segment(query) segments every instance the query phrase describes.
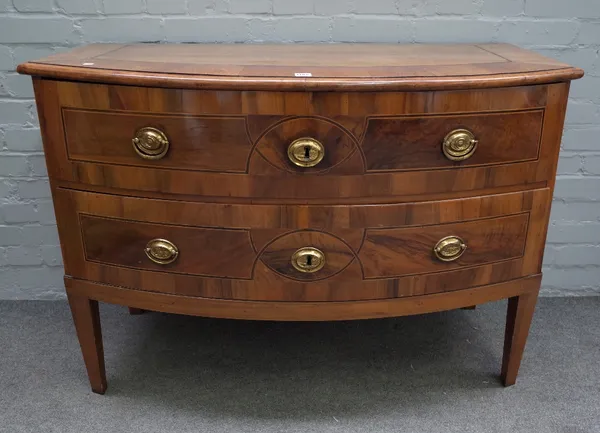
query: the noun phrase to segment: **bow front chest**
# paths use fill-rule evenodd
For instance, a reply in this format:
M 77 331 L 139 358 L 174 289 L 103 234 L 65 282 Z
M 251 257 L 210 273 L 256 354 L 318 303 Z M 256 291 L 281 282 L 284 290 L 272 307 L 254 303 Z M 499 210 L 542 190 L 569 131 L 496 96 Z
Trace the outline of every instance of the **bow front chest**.
M 540 286 L 542 258 L 570 80 L 581 77 L 583 71 L 510 45 L 211 45 L 97 44 L 20 65 L 19 72 L 32 75 L 65 266 L 65 286 L 93 391 L 103 393 L 106 387 L 98 301 L 127 305 L 133 311 L 150 310 L 223 318 L 278 320 L 348 320 L 407 315 L 453 309 L 509 298 L 501 381 L 508 386 L 515 382 Z

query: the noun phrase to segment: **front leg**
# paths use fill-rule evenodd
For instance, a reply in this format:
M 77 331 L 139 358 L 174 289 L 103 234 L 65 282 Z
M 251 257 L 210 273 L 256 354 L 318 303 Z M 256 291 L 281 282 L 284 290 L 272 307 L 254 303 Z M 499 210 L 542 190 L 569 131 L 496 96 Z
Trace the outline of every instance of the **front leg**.
M 104 356 L 98 302 L 88 298 L 71 294 L 67 294 L 72 315 L 91 386 L 93 392 L 100 394 L 104 394 L 107 386 L 104 360 Z
M 504 386 L 510 386 L 515 383 L 529 331 L 535 308 L 539 291 L 539 289 L 531 293 L 527 293 L 508 299 L 507 317 L 503 358 L 502 364 L 501 377 Z

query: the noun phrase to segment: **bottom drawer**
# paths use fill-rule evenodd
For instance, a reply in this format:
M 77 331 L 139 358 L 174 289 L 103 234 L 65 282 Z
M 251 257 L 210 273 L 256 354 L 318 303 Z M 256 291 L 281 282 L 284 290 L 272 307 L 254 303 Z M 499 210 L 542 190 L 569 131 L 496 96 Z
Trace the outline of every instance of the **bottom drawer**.
M 376 205 L 291 205 L 225 204 L 145 199 L 57 188 L 54 192 L 67 275 L 78 278 L 142 290 L 221 299 L 298 301 L 330 301 L 382 299 L 457 290 L 515 279 L 539 273 L 550 195 L 547 189 L 442 201 Z

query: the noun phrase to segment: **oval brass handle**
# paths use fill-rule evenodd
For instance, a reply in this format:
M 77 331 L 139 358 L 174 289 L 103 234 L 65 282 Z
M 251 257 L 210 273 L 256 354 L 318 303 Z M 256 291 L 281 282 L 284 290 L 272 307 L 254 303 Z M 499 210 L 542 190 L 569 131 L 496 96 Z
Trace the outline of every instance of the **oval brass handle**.
M 449 262 L 454 261 L 461 257 L 466 250 L 467 246 L 465 242 L 460 237 L 456 236 L 447 236 L 438 241 L 433 250 L 436 257 L 440 260 L 445 262 Z
M 311 138 L 299 138 L 291 143 L 288 148 L 288 157 L 292 163 L 300 167 L 314 167 L 322 161 L 325 153 L 325 148 L 318 140 Z
M 144 127 L 136 131 L 135 136 L 132 140 L 133 146 L 138 155 L 145 159 L 156 160 L 163 158 L 169 149 L 169 142 L 166 134 L 158 129 L 151 127 Z
M 442 149 L 444 154 L 449 160 L 456 161 L 461 161 L 470 158 L 474 153 L 477 147 L 478 142 L 473 133 L 465 129 L 456 129 L 447 134 L 444 139 Z
M 291 261 L 294 268 L 299 271 L 305 273 L 313 273 L 318 271 L 324 267 L 325 263 L 325 256 L 323 252 L 316 248 L 312 247 L 306 247 L 298 249 L 292 256 Z
M 171 242 L 165 239 L 153 239 L 146 244 L 145 252 L 149 259 L 155 263 L 159 264 L 164 265 L 174 262 L 177 258 L 179 254 L 178 248 Z

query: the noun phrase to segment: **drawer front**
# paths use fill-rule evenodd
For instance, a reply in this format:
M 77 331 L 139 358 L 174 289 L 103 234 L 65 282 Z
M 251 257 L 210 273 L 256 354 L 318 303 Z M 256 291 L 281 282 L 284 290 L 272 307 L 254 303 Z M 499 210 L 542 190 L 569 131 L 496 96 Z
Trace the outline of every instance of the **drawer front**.
M 266 300 L 347 300 L 388 298 L 455 290 L 514 279 L 539 272 L 549 200 L 547 189 L 465 199 L 405 204 L 360 206 L 227 205 L 223 204 L 157 200 L 84 192 L 59 188 L 54 193 L 57 204 L 59 227 L 64 248 L 66 273 L 74 277 L 137 289 L 215 298 Z
M 335 120 L 305 117 L 297 118 L 266 116 L 215 117 L 211 116 L 175 116 L 63 109 L 66 143 L 70 160 L 76 161 L 172 169 L 256 174 L 271 173 L 306 175 L 322 173 L 361 174 L 366 172 L 454 168 L 537 160 L 541 134 L 543 110 L 487 114 L 465 115 L 370 118 L 339 117 Z M 293 143 L 306 138 L 314 140 L 323 157 L 316 165 L 310 166 L 311 141 L 300 147 L 306 162 L 290 156 L 288 150 Z M 466 134 L 472 134 L 473 144 L 452 152 L 452 133 L 460 139 Z M 360 125 L 366 123 L 364 135 L 358 138 L 344 127 L 342 123 Z M 254 144 L 247 132 L 247 128 L 255 129 L 259 138 Z
M 415 170 L 433 168 L 464 167 L 491 164 L 510 163 L 537 159 L 542 131 L 543 110 L 467 115 L 437 116 L 422 116 L 399 118 L 369 118 L 362 146 L 366 161 L 366 170 L 374 171 Z M 462 140 L 472 134 L 473 143 L 456 143 L 451 140 Z
M 246 132 L 245 117 L 179 116 L 173 115 L 133 114 L 125 112 L 64 109 L 62 113 L 69 158 L 74 161 L 91 162 L 157 168 L 168 168 L 180 170 L 201 170 L 223 172 L 246 172 L 247 162 L 252 149 L 252 144 Z
M 376 278 L 441 271 L 450 269 L 477 265 L 522 257 L 525 247 L 528 222 L 528 213 L 524 213 L 510 216 L 450 224 L 413 228 L 401 228 L 371 229 L 367 230 L 364 243 L 359 255 L 366 278 Z
M 247 231 L 188 227 L 166 224 L 157 224 L 108 218 L 103 218 L 82 214 L 79 219 L 84 246 L 85 257 L 87 261 L 146 270 L 162 271 L 194 275 L 251 279 L 254 262 L 254 255 Z
M 538 86 L 470 91 L 402 92 L 374 93 L 196 91 L 192 90 L 156 89 L 36 80 L 37 92 L 55 96 L 39 101 L 50 175 L 57 179 L 104 187 L 144 192 L 261 199 L 346 199 L 453 193 L 528 185 L 543 186 L 553 178 L 558 141 L 544 132 L 544 122 L 561 123 L 563 114 L 557 102 L 563 95 L 551 86 Z

